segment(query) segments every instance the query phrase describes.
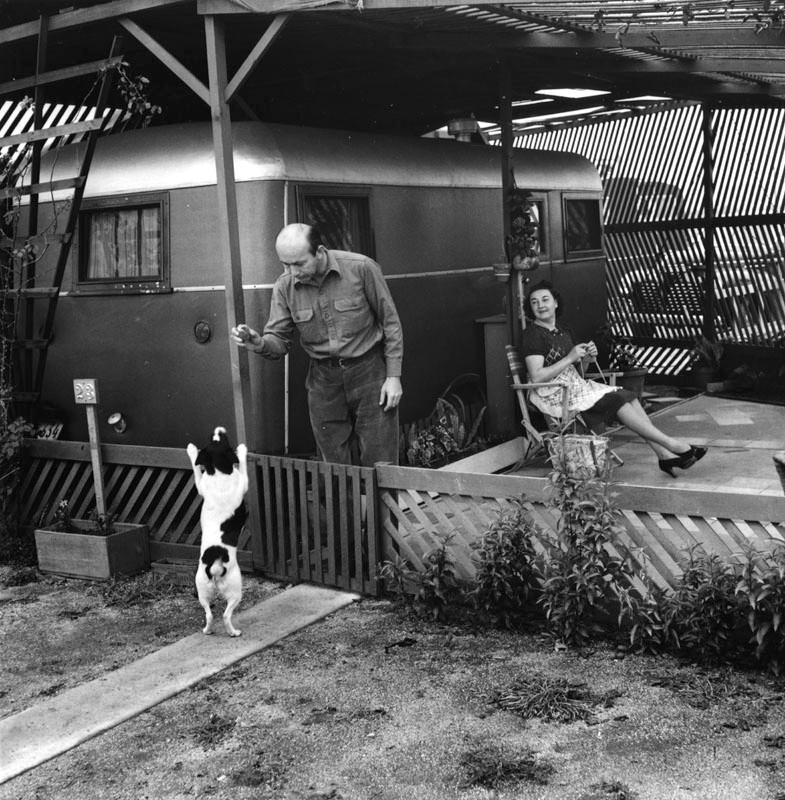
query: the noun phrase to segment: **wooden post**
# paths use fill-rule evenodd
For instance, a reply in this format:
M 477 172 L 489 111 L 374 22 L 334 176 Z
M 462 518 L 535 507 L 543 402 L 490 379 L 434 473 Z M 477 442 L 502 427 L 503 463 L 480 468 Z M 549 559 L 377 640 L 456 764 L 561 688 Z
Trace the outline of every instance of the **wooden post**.
M 502 62 L 500 71 L 499 107 L 500 111 L 501 147 L 501 165 L 502 203 L 504 250 L 509 263 L 511 260 L 509 250 L 509 238 L 511 230 L 510 211 L 510 193 L 513 187 L 512 146 L 513 142 L 512 129 L 512 92 L 510 68 L 508 64 Z M 516 286 L 510 273 L 507 283 L 507 310 L 509 343 L 515 345 L 519 340 L 517 318 Z
M 702 105 L 702 141 L 703 163 L 704 211 L 705 270 L 703 306 L 704 317 L 702 331 L 708 340 L 714 341 L 715 335 L 714 313 L 715 280 L 715 225 L 713 163 L 714 138 L 711 126 L 711 108 L 705 101 Z
M 91 378 L 73 380 L 75 404 L 85 405 L 89 438 L 89 443 L 96 501 L 96 507 L 99 517 L 105 516 L 106 510 L 99 436 L 96 409 L 98 398 L 97 384 L 95 379 Z
M 227 325 L 231 327 L 246 320 L 243 290 L 238 217 L 233 154 L 233 146 L 230 111 L 227 99 L 227 70 L 224 31 L 221 22 L 209 14 L 205 22 L 212 127 L 217 183 L 217 212 L 225 270 L 225 296 Z M 251 451 L 255 446 L 248 437 L 253 428 L 250 417 L 252 407 L 248 353 L 229 340 L 229 350 L 237 443 L 246 443 Z M 260 568 L 263 554 L 260 532 L 260 511 L 256 468 L 253 463 L 249 473 L 249 523 L 253 532 L 252 543 L 255 565 Z

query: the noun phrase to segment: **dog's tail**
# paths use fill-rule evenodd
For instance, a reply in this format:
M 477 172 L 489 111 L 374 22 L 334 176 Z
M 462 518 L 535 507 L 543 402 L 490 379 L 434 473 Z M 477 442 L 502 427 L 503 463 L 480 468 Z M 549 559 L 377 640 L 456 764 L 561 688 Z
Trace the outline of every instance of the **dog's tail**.
M 205 569 L 208 577 L 212 580 L 221 577 L 226 574 L 227 570 L 225 565 L 229 560 L 229 551 L 224 547 L 214 545 L 207 548 L 201 556 L 201 562 L 205 565 Z

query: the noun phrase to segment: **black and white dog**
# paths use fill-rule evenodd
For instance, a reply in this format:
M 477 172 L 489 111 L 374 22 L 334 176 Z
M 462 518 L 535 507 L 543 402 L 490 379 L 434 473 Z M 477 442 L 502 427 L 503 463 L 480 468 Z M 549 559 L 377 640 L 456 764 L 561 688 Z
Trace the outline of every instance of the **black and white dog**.
M 238 541 L 248 513 L 243 499 L 248 489 L 247 449 L 244 444 L 238 445 L 235 452 L 232 448 L 223 427 L 216 427 L 210 443 L 200 450 L 190 442 L 186 448 L 193 470 L 196 488 L 203 499 L 201 514 L 201 538 L 200 561 L 195 580 L 199 601 L 205 611 L 206 623 L 202 633 L 212 634 L 213 615 L 211 608 L 217 597 L 223 597 L 227 604 L 222 617 L 226 631 L 230 636 L 240 636 L 242 632 L 233 626 L 231 617 L 242 598 L 242 578 L 236 555 Z

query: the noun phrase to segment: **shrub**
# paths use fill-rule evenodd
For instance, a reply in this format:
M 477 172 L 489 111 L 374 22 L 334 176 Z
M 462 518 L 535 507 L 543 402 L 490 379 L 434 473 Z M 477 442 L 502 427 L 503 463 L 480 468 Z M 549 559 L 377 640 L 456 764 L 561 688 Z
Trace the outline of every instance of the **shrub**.
M 21 417 L 9 422 L 0 422 L 0 557 L 11 562 L 35 563 L 35 549 L 29 536 L 25 537 L 19 526 L 19 490 L 23 439 L 32 434 L 32 426 Z
M 611 618 L 620 619 L 619 609 L 620 599 L 628 594 L 634 584 L 635 573 L 629 560 L 621 558 L 612 547 L 620 531 L 618 520 L 620 512 L 611 501 L 608 470 L 602 477 L 571 476 L 561 469 L 550 474 L 549 505 L 559 511 L 555 539 L 549 542 L 543 562 L 542 592 L 538 601 L 545 611 L 548 628 L 563 644 L 580 646 L 593 638 L 605 635 Z
M 452 537 L 443 537 L 439 546 L 427 552 L 423 557 L 423 571 L 413 569 L 407 561 L 399 556 L 393 561 L 384 561 L 379 570 L 379 577 L 384 580 L 386 589 L 390 590 L 397 599 L 404 602 L 417 612 L 429 616 L 436 621 L 445 619 L 450 605 L 460 600 L 462 592 L 455 577 L 453 562 L 449 555 L 447 545 Z
M 689 553 L 689 560 L 685 570 L 674 591 L 665 601 L 667 622 L 678 649 L 701 661 L 717 661 L 738 656 L 744 620 L 744 599 L 737 595 L 738 578 L 734 567 L 715 554 L 704 554 L 694 547 Z
M 540 585 L 536 551 L 531 538 L 538 530 L 522 500 L 514 500 L 511 507 L 501 509 L 496 520 L 492 522 L 480 541 L 473 544 L 478 565 L 475 585 L 471 593 L 476 608 L 488 617 L 499 627 L 514 628 L 520 624 L 527 610 L 531 607 L 530 598 Z
M 644 593 L 630 586 L 619 588 L 619 598 L 620 606 L 618 620 L 618 627 L 626 636 L 626 644 L 630 651 L 637 653 L 660 653 L 671 645 L 677 646 L 678 642 L 674 639 L 672 630 L 668 622 L 668 607 L 670 594 L 650 584 L 644 573 L 638 576 L 645 588 Z
M 772 563 L 761 562 L 751 550 L 747 552 L 747 558 L 735 591 L 744 602 L 744 607 L 747 613 L 747 622 L 752 633 L 751 642 L 755 645 L 755 658 L 777 675 L 781 675 L 785 666 L 785 630 L 782 625 L 785 614 L 785 548 L 781 547 L 772 555 Z

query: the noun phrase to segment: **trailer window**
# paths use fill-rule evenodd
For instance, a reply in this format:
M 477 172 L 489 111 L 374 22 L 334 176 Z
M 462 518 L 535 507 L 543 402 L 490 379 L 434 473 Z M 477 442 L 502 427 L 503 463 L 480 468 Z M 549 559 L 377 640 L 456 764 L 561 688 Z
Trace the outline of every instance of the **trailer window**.
M 370 257 L 375 258 L 370 222 L 370 204 L 367 191 L 347 192 L 345 186 L 334 190 L 319 187 L 319 189 L 300 188 L 300 218 L 309 224 L 318 225 L 328 248 L 361 253 Z
M 85 202 L 80 217 L 78 255 L 78 278 L 76 291 L 84 293 L 129 293 L 169 291 L 167 226 L 168 198 L 164 195 L 128 198 L 116 198 Z
M 564 205 L 565 257 L 579 258 L 600 253 L 602 248 L 602 231 L 600 215 L 600 203 L 598 199 L 578 198 L 565 198 Z

